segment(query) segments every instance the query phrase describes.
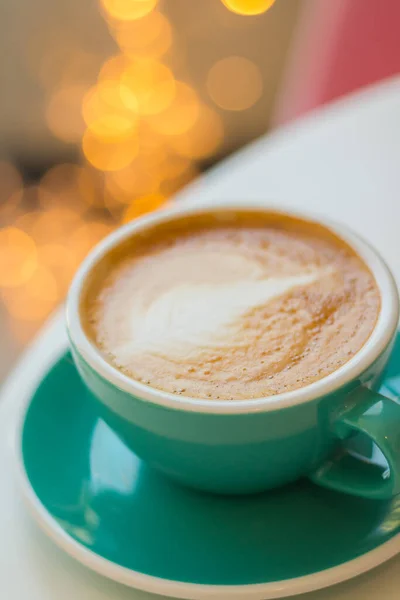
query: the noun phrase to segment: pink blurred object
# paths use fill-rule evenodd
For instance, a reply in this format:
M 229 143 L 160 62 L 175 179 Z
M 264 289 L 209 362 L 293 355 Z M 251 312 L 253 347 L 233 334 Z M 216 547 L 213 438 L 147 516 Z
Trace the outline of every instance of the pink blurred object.
M 299 21 L 297 32 L 289 56 L 287 69 L 279 96 L 273 122 L 278 125 L 291 120 L 321 105 L 364 86 L 400 72 L 400 0 L 307 0 Z

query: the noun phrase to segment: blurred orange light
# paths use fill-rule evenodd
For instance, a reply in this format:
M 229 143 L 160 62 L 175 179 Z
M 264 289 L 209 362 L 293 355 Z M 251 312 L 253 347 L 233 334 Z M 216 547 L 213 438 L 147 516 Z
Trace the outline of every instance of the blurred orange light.
M 188 158 L 173 154 L 167 156 L 164 162 L 160 166 L 162 176 L 165 180 L 178 178 L 191 169 L 194 168 L 192 161 Z
M 84 119 L 88 127 L 96 134 L 101 136 L 113 132 L 117 137 L 123 135 L 130 134 L 137 124 L 137 105 L 136 98 L 126 90 L 124 96 L 125 100 L 122 99 L 121 89 L 121 85 L 118 81 L 108 80 L 104 80 L 89 90 L 83 100 L 82 111 Z M 129 99 L 129 105 L 125 102 Z
M 198 171 L 193 163 L 189 163 L 191 164 L 184 170 L 181 173 L 177 174 L 173 177 L 170 176 L 163 181 L 160 189 L 162 193 L 168 197 L 174 194 L 192 181 L 198 175 Z
M 169 139 L 169 143 L 176 153 L 182 156 L 194 159 L 201 159 L 213 155 L 223 141 L 223 127 L 221 119 L 213 110 L 206 106 L 202 106 L 199 116 L 195 124 L 188 132 L 181 135 L 171 136 Z
M 149 121 L 152 128 L 157 132 L 163 135 L 178 135 L 187 132 L 195 123 L 199 115 L 199 101 L 196 94 L 193 89 L 186 84 L 181 82 L 176 82 L 176 95 L 170 106 L 160 113 L 151 117 Z
M 112 231 L 112 227 L 108 224 L 101 222 L 88 222 L 80 225 L 71 235 L 69 240 L 70 246 L 77 258 L 78 262 L 82 260 L 92 248 L 98 242 Z
M 37 220 L 38 216 L 38 212 L 34 210 L 33 211 L 25 212 L 19 215 L 15 220 L 13 224 L 15 227 L 22 230 L 29 235 L 32 233 L 32 229 Z
M 86 91 L 86 87 L 81 85 L 70 85 L 56 91 L 50 98 L 46 111 L 46 120 L 49 128 L 54 136 L 67 143 L 73 143 L 79 141 L 83 134 L 84 128 L 84 124 L 81 113 L 82 100 Z
M 70 248 L 59 243 L 55 242 L 56 243 L 50 243 L 44 244 L 38 247 L 38 251 L 39 261 L 44 263 L 46 267 L 50 267 L 68 264 L 71 262 L 69 252 Z
M 153 115 L 163 111 L 170 105 L 174 98 L 175 92 L 175 81 L 170 69 L 158 61 L 151 59 L 137 59 L 128 67 L 122 77 L 123 87 L 121 89 L 122 98 L 125 99 L 127 94 L 132 94 L 137 100 L 139 112 L 144 115 Z
M 160 165 L 164 162 L 168 154 L 168 148 L 162 136 L 161 136 L 152 130 L 142 126 L 139 132 L 139 153 L 138 158 L 141 164 L 139 168 L 143 167 L 145 169 L 154 171 Z
M 129 56 L 136 57 L 159 58 L 165 54 L 171 46 L 172 40 L 172 31 L 169 22 L 165 16 L 158 11 L 154 11 L 139 21 L 135 21 L 119 23 L 114 27 L 113 34 L 119 46 L 124 53 Z
M 120 79 L 125 70 L 130 63 L 130 60 L 125 56 L 121 54 L 117 54 L 108 59 L 103 65 L 98 76 L 98 82 L 120 82 Z
M 49 42 L 43 43 L 42 36 L 36 38 L 31 68 L 47 95 L 45 118 L 50 131 L 59 139 L 70 144 L 81 143 L 85 164 L 60 164 L 48 170 L 38 184 L 25 186 L 17 169 L 10 162 L 0 161 L 0 223 L 8 225 L 0 230 L 0 294 L 9 313 L 12 330 L 19 339 L 26 339 L 62 298 L 79 263 L 95 244 L 111 231 L 116 219 L 125 222 L 165 206 L 169 196 L 197 175 L 195 160 L 213 155 L 223 141 L 223 124 L 217 113 L 202 103 L 195 90 L 185 83 L 175 81 L 175 74 L 160 60 L 170 50 L 173 40 L 173 30 L 167 17 L 157 10 L 158 0 L 100 0 L 103 14 L 120 52 L 105 62 L 92 89 L 82 83 L 92 81 L 98 69 L 99 56 L 78 49 L 62 27 L 50 36 L 54 42 L 51 53 L 43 53 Z M 238 5 L 240 0 L 224 0 L 225 4 Z
M 213 101 L 220 107 L 226 110 L 239 111 L 247 109 L 254 105 L 260 97 L 262 93 L 263 86 L 261 73 L 258 67 L 251 61 L 242 57 L 232 56 L 227 58 L 220 60 L 210 69 L 207 80 L 207 86 L 208 92 Z
M 15 212 L 23 196 L 23 183 L 21 175 L 15 166 L 11 163 L 7 161 L 0 161 L 0 218 L 8 222 L 13 212 Z
M 57 282 L 53 274 L 44 266 L 38 265 L 31 277 L 20 289 L 16 289 L 3 295 L 9 313 L 16 318 L 29 321 L 36 321 L 42 319 L 47 316 L 54 307 L 59 298 Z
M 126 202 L 122 202 L 120 198 L 113 195 L 108 191 L 107 187 L 105 187 L 103 198 L 103 206 L 111 216 L 114 221 L 118 224 L 121 220 L 121 216 L 126 206 Z
M 64 245 L 58 242 L 54 242 L 38 246 L 38 255 L 39 263 L 51 271 L 56 276 L 58 285 L 64 293 L 66 291 L 66 287 L 74 273 L 78 262 L 74 258 L 74 254 L 73 250 L 68 243 Z
M 88 124 L 89 130 L 96 136 L 104 141 L 117 143 L 126 140 L 127 138 L 131 138 L 135 130 L 135 124 L 130 119 L 123 115 L 112 114 L 108 115 L 107 114 Z
M 69 209 L 73 209 L 76 213 L 84 213 L 90 205 L 94 205 L 96 193 L 94 178 L 89 175 L 88 169 L 75 164 L 66 163 L 54 166 L 45 173 L 40 182 L 38 189 L 38 196 L 41 208 L 50 209 L 60 207 L 65 207 Z
M 101 0 L 103 6 L 107 13 L 113 18 L 125 21 L 140 19 L 148 14 L 156 7 L 158 0 Z
M 71 190 L 74 192 L 75 182 L 78 174 L 81 169 L 79 166 L 71 163 L 66 163 L 62 164 L 58 164 L 47 171 L 42 177 L 38 191 L 39 199 L 40 203 L 43 208 L 47 208 L 52 207 L 61 200 L 64 195 L 69 199 Z
M 103 171 L 116 171 L 122 169 L 130 164 L 137 154 L 138 150 L 138 141 L 136 136 L 130 138 L 116 141 L 107 139 L 94 135 L 91 131 L 87 130 L 83 138 L 82 146 L 84 154 L 88 161 L 96 168 Z
M 22 191 L 23 185 L 22 177 L 18 170 L 11 162 L 5 161 L 0 160 L 0 201 L 1 203 L 5 202 L 13 195 L 17 192 L 22 195 Z
M 106 188 L 111 195 L 121 203 L 130 203 L 135 196 L 157 192 L 160 184 L 160 178 L 157 174 L 157 168 L 152 168 L 145 164 L 142 159 L 136 159 L 131 165 L 126 168 L 106 175 Z
M 124 214 L 123 222 L 125 223 L 130 221 L 143 215 L 158 209 L 166 202 L 166 197 L 159 193 L 155 193 L 139 197 L 132 201 L 131 205 L 127 208 Z
M 53 242 L 57 242 L 61 239 L 66 239 L 77 226 L 81 220 L 80 215 L 69 206 L 56 206 L 42 212 L 38 212 L 34 221 L 31 227 L 31 235 L 38 244 L 43 244 Z
M 84 203 L 90 207 L 102 207 L 103 176 L 99 172 L 88 164 L 84 164 L 80 169 L 76 177 L 77 194 Z
M 57 283 L 54 276 L 51 273 L 46 267 L 39 265 L 33 276 L 26 285 L 25 288 L 27 292 L 30 296 L 47 303 L 52 303 L 56 302 L 59 296 L 58 293 Z
M 10 226 L 0 230 L 0 287 L 13 287 L 21 285 L 31 278 L 37 266 L 37 251 L 36 246 L 32 238 L 20 229 Z
M 105 108 L 113 109 L 124 114 L 129 114 L 131 119 L 137 119 L 137 115 L 138 107 L 136 99 L 134 95 L 128 95 L 129 90 L 125 89 L 119 80 L 106 80 L 97 84 L 97 93 L 101 102 L 102 102 Z
M 233 12 L 243 15 L 257 15 L 266 12 L 275 2 L 275 0 L 222 0 L 223 4 Z

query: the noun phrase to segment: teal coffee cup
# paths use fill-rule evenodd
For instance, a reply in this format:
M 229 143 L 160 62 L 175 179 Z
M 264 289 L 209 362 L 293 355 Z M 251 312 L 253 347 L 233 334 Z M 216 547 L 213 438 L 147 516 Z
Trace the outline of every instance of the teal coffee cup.
M 125 225 L 110 235 L 94 249 L 81 266 L 71 286 L 67 303 L 67 323 L 72 352 L 81 377 L 91 392 L 98 414 L 129 448 L 150 466 L 179 483 L 200 490 L 224 494 L 238 494 L 258 492 L 286 484 L 302 477 L 309 477 L 316 483 L 335 490 L 369 498 L 390 498 L 400 492 L 400 404 L 377 393 L 381 377 L 390 354 L 398 323 L 399 299 L 394 279 L 384 262 L 371 247 L 345 228 L 307 215 L 303 218 L 322 224 L 347 242 L 367 264 L 374 276 L 381 295 L 381 307 L 376 325 L 364 346 L 344 365 L 324 378 L 296 390 L 258 399 L 223 401 L 192 398 L 165 392 L 134 380 L 111 365 L 85 333 L 81 312 L 82 293 L 94 267 L 107 253 L 132 236 L 139 236 L 149 228 L 187 216 L 214 212 L 224 217 L 241 208 L 261 213 L 268 208 L 233 205 L 221 207 L 183 207 L 165 210 Z M 352 437 L 361 435 L 379 448 L 382 459 L 379 463 L 366 460 L 350 450 Z

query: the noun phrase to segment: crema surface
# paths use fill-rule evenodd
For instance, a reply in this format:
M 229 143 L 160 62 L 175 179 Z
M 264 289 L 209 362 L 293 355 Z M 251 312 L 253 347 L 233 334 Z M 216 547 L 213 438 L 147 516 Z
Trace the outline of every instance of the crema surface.
M 375 326 L 380 308 L 380 296 L 375 280 L 364 262 L 341 240 L 323 226 L 282 215 L 249 213 L 227 215 L 193 217 L 155 228 L 139 238 L 133 238 L 111 253 L 94 269 L 82 303 L 82 315 L 89 335 L 108 361 L 130 377 L 156 388 L 190 397 L 219 400 L 260 398 L 305 386 L 335 371 L 361 349 Z

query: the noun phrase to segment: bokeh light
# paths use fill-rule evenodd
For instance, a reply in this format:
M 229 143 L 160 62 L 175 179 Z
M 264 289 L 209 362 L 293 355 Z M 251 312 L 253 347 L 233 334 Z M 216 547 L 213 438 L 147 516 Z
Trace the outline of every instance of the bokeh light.
M 157 132 L 165 136 L 178 135 L 187 132 L 195 123 L 199 115 L 199 102 L 196 92 L 189 86 L 182 82 L 176 82 L 175 98 L 170 105 L 163 111 L 152 117 L 149 121 L 152 128 Z
M 127 168 L 115 171 L 106 175 L 106 186 L 108 193 L 122 204 L 128 204 L 132 202 L 136 196 L 144 195 L 158 191 L 160 185 L 161 177 L 157 169 L 146 163 L 141 159 L 136 159 Z
M 82 261 L 95 244 L 112 231 L 112 224 L 99 221 L 89 222 L 81 223 L 78 228 L 73 231 L 70 236 L 70 240 L 71 246 L 76 254 L 78 263 Z
M 11 162 L 0 160 L 0 203 L 2 204 L 7 202 L 9 198 L 17 193 L 20 197 L 22 195 L 23 185 L 23 181 L 21 175 L 16 167 Z
M 37 248 L 32 238 L 23 231 L 13 226 L 9 226 L 0 230 L 0 286 L 8 288 L 21 285 L 31 278 L 37 266 Z
M 135 121 L 132 121 L 128 116 L 116 114 L 105 114 L 100 117 L 89 124 L 88 128 L 93 135 L 98 138 L 107 143 L 116 143 L 127 140 L 127 138 L 132 138 L 135 131 Z
M 79 257 L 76 251 L 71 246 L 64 245 L 60 239 L 55 242 L 45 243 L 37 247 L 38 257 L 38 262 L 50 270 L 57 279 L 58 288 L 61 295 L 65 295 L 69 283 L 79 263 Z
M 33 321 L 41 320 L 46 317 L 53 308 L 60 297 L 57 282 L 55 277 L 50 270 L 43 265 L 38 265 L 30 278 L 23 286 L 21 290 L 13 290 L 5 293 L 3 297 L 7 308 L 10 314 L 16 318 L 24 320 Z
M 165 196 L 159 193 L 155 193 L 154 194 L 150 194 L 141 197 L 137 197 L 126 210 L 123 218 L 123 222 L 128 222 L 143 215 L 158 209 L 162 207 L 165 203 L 167 199 Z
M 30 229 L 30 233 L 38 244 L 56 242 L 67 237 L 80 223 L 80 215 L 68 206 L 57 206 L 48 210 L 37 212 L 35 220 Z
M 159 59 L 168 51 L 172 43 L 172 29 L 170 24 L 166 17 L 158 11 L 154 11 L 140 20 L 119 22 L 111 26 L 111 31 L 122 52 L 127 56 L 133 58 L 142 57 Z
M 98 183 L 90 169 L 76 164 L 66 163 L 57 165 L 47 171 L 41 179 L 37 190 L 39 203 L 41 208 L 47 210 L 59 207 L 63 207 L 71 209 L 76 213 L 84 214 L 91 206 L 97 205 L 98 201 Z
M 175 179 L 181 177 L 185 173 L 190 170 L 195 170 L 195 167 L 190 159 L 174 154 L 169 154 L 165 159 L 160 167 L 162 175 L 164 180 Z
M 193 162 L 190 162 L 186 169 L 182 170 L 174 175 L 166 176 L 161 185 L 160 190 L 165 196 L 170 197 L 192 181 L 199 175 L 199 171 Z
M 123 86 L 121 89 L 122 98 L 129 102 L 132 94 L 136 99 L 139 113 L 143 115 L 153 115 L 161 112 L 167 108 L 173 101 L 175 94 L 175 81 L 172 73 L 170 69 L 159 61 L 152 59 L 136 59 L 127 68 L 123 74 L 121 79 Z
M 80 85 L 70 85 L 56 90 L 50 97 L 46 110 L 46 119 L 48 127 L 55 137 L 67 143 L 75 143 L 81 140 L 84 130 L 84 124 L 81 112 L 82 101 L 86 90 L 86 86 Z
M 169 137 L 169 142 L 174 151 L 179 155 L 193 159 L 203 159 L 214 154 L 222 143 L 224 133 L 222 121 L 217 113 L 207 106 L 203 105 L 200 111 L 199 116 L 194 125 L 189 132 L 183 134 Z
M 93 133 L 101 136 L 117 138 L 131 135 L 137 124 L 138 117 L 137 112 L 138 104 L 135 96 L 129 93 L 128 89 L 124 89 L 124 100 L 122 96 L 122 91 L 123 86 L 116 80 L 106 80 L 91 88 L 86 94 L 83 99 L 82 110 L 83 117 L 87 126 Z
M 23 180 L 18 170 L 11 162 L 5 161 L 0 161 L 0 219 L 5 222 L 11 218 L 13 214 L 17 209 L 21 201 L 23 194 Z
M 49 131 L 59 140 L 70 145 L 68 153 L 78 144 L 82 151 L 79 164 L 66 162 L 52 166 L 39 178 L 24 185 L 22 176 L 11 162 L 0 160 L 0 296 L 8 313 L 10 330 L 16 339 L 24 343 L 64 297 L 76 269 L 93 246 L 117 225 L 166 206 L 174 194 L 198 175 L 200 161 L 213 157 L 221 148 L 224 136 L 222 121 L 218 113 L 200 99 L 199 94 L 188 82 L 179 80 L 184 70 L 184 52 L 176 46 L 170 21 L 157 0 L 99 0 L 99 6 L 119 51 L 99 66 L 99 55 L 91 48 L 77 48 L 62 26 L 51 30 L 51 41 L 36 35 L 29 59 L 29 71 L 38 81 L 46 100 L 45 115 Z M 208 89 L 212 100 L 221 108 L 238 111 L 238 96 L 231 92 L 237 105 L 230 109 L 212 82 Z M 241 110 L 255 100 L 254 86 L 247 73 L 247 78 L 241 77 L 247 87 L 247 101 L 240 96 Z M 53 38 L 58 40 L 51 51 L 47 51 Z M 228 77 L 226 64 L 221 76 Z
M 125 70 L 130 63 L 130 59 L 122 54 L 118 54 L 111 57 L 107 60 L 105 62 L 101 68 L 98 77 L 98 82 L 107 82 L 111 81 L 120 83 L 121 78 Z
M 207 79 L 207 89 L 210 96 L 216 105 L 225 110 L 236 111 L 246 110 L 255 104 L 262 94 L 263 87 L 262 76 L 259 68 L 251 61 L 245 58 L 237 56 L 231 56 L 218 61 L 209 71 Z
M 165 139 L 163 136 L 151 129 L 147 121 L 142 120 L 139 130 L 139 151 L 138 158 L 142 161 L 143 166 L 148 167 L 153 169 L 160 166 L 170 152 Z
M 122 140 L 118 139 L 109 139 L 108 136 L 104 137 L 97 136 L 87 129 L 83 138 L 82 145 L 83 151 L 86 158 L 95 168 L 104 171 L 114 171 L 119 170 L 129 165 L 133 160 L 137 154 L 138 150 L 138 139 L 134 136 L 130 138 Z
M 112 18 L 127 21 L 138 19 L 140 19 L 148 14 L 156 7 L 158 0 L 101 0 L 104 9 Z
M 222 0 L 223 4 L 229 9 L 233 12 L 242 15 L 249 15 L 247 16 L 257 15 L 261 14 L 267 11 L 275 2 L 275 0 Z
M 17 216 L 13 222 L 13 226 L 23 231 L 29 235 L 32 235 L 32 230 L 40 215 L 42 211 L 38 211 L 34 209 L 26 212 L 23 212 Z

